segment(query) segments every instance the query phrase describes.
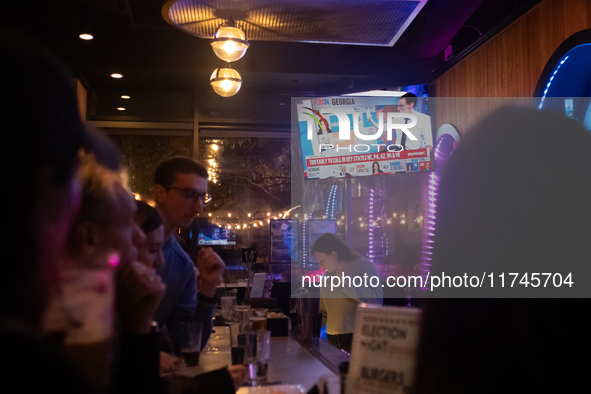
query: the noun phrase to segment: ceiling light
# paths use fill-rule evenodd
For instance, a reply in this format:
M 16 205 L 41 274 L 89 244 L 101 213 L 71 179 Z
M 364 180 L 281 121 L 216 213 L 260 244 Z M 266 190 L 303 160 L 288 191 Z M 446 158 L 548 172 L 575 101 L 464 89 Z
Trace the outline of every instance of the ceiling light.
M 127 109 L 123 107 L 118 107 L 117 110 L 121 111 L 125 111 Z
M 224 68 L 218 68 L 211 74 L 210 82 L 215 92 L 219 95 L 223 97 L 230 97 L 236 94 L 240 89 L 242 82 L 241 77 L 237 70 L 231 68 L 229 64 Z
M 214 35 L 213 40 L 211 44 L 216 55 L 221 59 L 227 62 L 233 62 L 238 60 L 243 57 L 249 47 L 245 32 L 241 28 L 234 26 L 234 22 L 230 21 L 228 23 L 220 26 L 219 27 Z
M 83 40 L 91 40 L 93 39 L 93 35 L 88 33 L 83 33 L 79 35 L 79 39 L 80 38 Z
M 119 79 L 123 77 L 123 75 L 118 73 L 115 73 L 111 74 L 111 77 L 117 79 Z
M 122 95 L 121 98 L 124 99 L 130 99 L 130 96 L 128 95 Z

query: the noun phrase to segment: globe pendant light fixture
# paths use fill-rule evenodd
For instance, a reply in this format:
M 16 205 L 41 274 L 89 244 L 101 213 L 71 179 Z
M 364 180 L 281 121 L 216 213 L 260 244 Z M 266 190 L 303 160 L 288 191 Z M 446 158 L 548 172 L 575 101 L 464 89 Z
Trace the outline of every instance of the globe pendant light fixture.
M 234 95 L 239 91 L 241 87 L 242 81 L 241 77 L 238 71 L 234 69 L 227 63 L 226 67 L 221 68 L 217 68 L 211 75 L 210 82 L 215 92 L 219 95 L 223 97 L 230 97 Z
M 231 20 L 224 24 L 219 26 L 211 43 L 215 54 L 221 59 L 227 62 L 233 62 L 242 58 L 249 47 L 249 44 L 244 31 L 240 28 L 235 26 L 234 22 Z

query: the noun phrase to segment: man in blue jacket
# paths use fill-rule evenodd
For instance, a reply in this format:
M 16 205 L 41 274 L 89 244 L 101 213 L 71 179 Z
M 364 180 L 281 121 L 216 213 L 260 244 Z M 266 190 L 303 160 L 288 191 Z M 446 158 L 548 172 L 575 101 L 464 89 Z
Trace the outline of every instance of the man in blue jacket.
M 202 165 L 192 159 L 184 157 L 173 157 L 162 162 L 156 169 L 153 190 L 157 208 L 163 219 L 165 234 L 163 249 L 165 264 L 159 273 L 167 289 L 165 296 L 155 314 L 155 319 L 160 324 L 166 323 L 174 348 L 178 351 L 178 339 L 181 322 L 191 319 L 203 323 L 202 348 L 207 341 L 212 329 L 212 320 L 216 306 L 215 298 L 217 287 L 221 282 L 221 275 L 225 265 L 220 257 L 210 248 L 202 248 L 197 255 L 197 265 L 201 278 L 199 290 L 197 286 L 195 265 L 173 235 L 180 228 L 187 228 L 211 199 L 207 191 L 208 172 Z

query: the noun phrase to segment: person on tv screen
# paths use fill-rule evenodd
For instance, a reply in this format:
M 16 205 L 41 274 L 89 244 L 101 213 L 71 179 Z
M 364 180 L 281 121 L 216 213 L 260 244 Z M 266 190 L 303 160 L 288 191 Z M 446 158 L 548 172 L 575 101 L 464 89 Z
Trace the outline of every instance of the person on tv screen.
M 432 134 L 430 116 L 421 113 L 415 110 L 416 104 L 418 100 L 416 95 L 412 93 L 407 93 L 400 97 L 397 107 L 399 112 L 413 114 L 417 119 L 417 124 L 408 130 L 418 139 L 416 140 L 410 139 L 405 133 L 398 129 L 396 131 L 396 143 L 402 146 L 404 150 L 410 150 L 428 148 L 432 151 Z
M 379 163 L 377 162 L 373 162 L 372 167 L 372 172 L 373 174 L 384 173 L 380 168 Z
M 340 167 L 340 171 L 339 176 L 346 177 L 351 177 L 351 174 L 346 171 L 346 165 L 341 165 Z

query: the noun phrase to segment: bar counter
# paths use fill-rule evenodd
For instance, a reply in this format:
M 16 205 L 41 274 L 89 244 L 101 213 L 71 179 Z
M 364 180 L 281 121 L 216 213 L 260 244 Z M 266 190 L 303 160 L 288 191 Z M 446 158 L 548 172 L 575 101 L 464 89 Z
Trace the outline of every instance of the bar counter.
M 349 356 L 323 340 L 316 340 L 312 342 L 301 341 L 291 333 L 286 337 L 271 337 L 271 350 L 268 371 L 268 384 L 299 385 L 308 390 L 322 378 L 328 382 L 331 387 L 338 393 L 338 363 L 349 360 Z M 215 327 L 216 332 L 213 333 L 211 338 L 200 357 L 200 365 L 196 367 L 188 367 L 180 373 L 191 376 L 224 367 L 231 364 L 228 329 L 224 327 Z

